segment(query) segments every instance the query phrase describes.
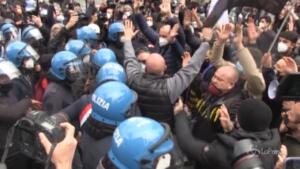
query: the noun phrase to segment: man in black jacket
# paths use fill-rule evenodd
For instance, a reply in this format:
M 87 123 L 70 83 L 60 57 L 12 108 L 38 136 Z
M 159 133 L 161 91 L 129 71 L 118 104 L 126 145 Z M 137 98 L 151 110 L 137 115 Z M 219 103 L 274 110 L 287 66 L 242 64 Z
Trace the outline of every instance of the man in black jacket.
M 189 126 L 186 113 L 178 113 L 182 112 L 183 108 L 175 108 L 176 120 L 175 127 L 179 145 L 184 153 L 189 157 L 197 161 L 201 168 L 212 169 L 217 169 L 221 168 L 226 169 L 231 169 L 232 161 L 236 160 L 233 151 L 237 142 L 246 139 L 250 139 L 253 145 L 253 150 L 258 151 L 264 169 L 273 169 L 277 159 L 277 155 L 280 148 L 280 138 L 277 129 L 271 130 L 269 127 L 272 117 L 272 113 L 270 108 L 266 104 L 259 100 L 253 99 L 247 99 L 241 103 L 237 116 L 240 129 L 229 131 L 228 135 L 224 134 L 218 134 L 216 139 L 210 143 L 200 140 L 198 140 L 192 136 Z M 226 119 L 230 119 L 228 115 Z

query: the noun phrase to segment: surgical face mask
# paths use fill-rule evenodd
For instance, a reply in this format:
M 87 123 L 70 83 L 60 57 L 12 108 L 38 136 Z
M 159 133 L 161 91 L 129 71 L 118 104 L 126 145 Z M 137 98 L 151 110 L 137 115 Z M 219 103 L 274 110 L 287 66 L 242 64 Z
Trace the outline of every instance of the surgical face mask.
M 147 21 L 147 25 L 150 27 L 154 26 L 153 25 L 153 21 Z
M 58 17 L 57 15 L 56 21 L 62 23 L 63 23 L 64 19 L 65 19 L 63 15 L 59 15 Z
M 120 42 L 124 43 L 125 41 L 125 36 L 121 36 L 120 38 Z
M 288 47 L 287 44 L 283 43 L 284 42 L 279 42 L 277 47 L 277 51 L 280 53 L 284 53 L 288 51 Z
M 48 15 L 48 10 L 43 8 L 40 10 L 40 14 L 43 18 L 44 17 Z
M 208 87 L 208 92 L 213 96 L 220 96 L 222 93 L 223 92 L 216 87 L 216 86 L 211 83 L 210 83 Z
M 239 73 L 242 74 L 244 69 L 243 68 L 239 61 L 236 63 L 236 67 Z
M 158 160 L 157 164 L 155 169 L 165 169 L 170 167 L 171 165 L 171 156 L 168 152 L 167 154 L 165 154 L 159 157 Z
M 128 19 L 128 18 L 131 14 L 131 12 L 129 11 L 125 12 L 123 15 L 123 19 Z
M 25 61 L 24 62 L 24 68 L 29 69 L 33 69 L 35 64 L 34 60 L 31 58 L 30 58 Z
M 90 61 L 90 55 L 87 55 L 83 57 L 83 62 L 85 63 L 89 63 Z
M 198 26 L 196 21 L 193 21 L 192 24 L 193 28 L 197 28 Z
M 162 37 L 160 37 L 159 40 L 159 45 L 160 47 L 165 46 L 169 43 L 167 39 Z
M 6 0 L 4 1 L 2 0 L 1 3 L 2 5 L 6 5 L 7 3 L 7 1 Z
M 108 18 L 109 20 L 112 16 L 112 14 L 108 13 L 106 13 L 107 20 Z

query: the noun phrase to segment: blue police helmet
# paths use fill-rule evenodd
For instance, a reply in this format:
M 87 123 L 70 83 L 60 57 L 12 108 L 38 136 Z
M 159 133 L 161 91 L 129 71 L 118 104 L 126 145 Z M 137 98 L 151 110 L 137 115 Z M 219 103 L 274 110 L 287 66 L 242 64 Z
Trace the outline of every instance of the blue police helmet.
M 98 38 L 97 34 L 95 30 L 88 26 L 84 26 L 76 30 L 77 39 L 82 40 L 89 41 L 93 40 L 97 40 Z
M 56 53 L 53 57 L 51 63 L 50 73 L 55 77 L 59 79 L 60 80 L 65 80 L 66 78 L 66 71 L 68 64 L 77 59 L 78 59 L 76 55 L 69 51 L 63 51 Z
M 65 50 L 68 51 L 69 51 L 73 53 L 79 57 L 83 59 L 83 57 L 89 54 L 90 54 L 91 50 L 91 48 L 85 43 L 83 42 L 85 41 L 79 40 L 69 40 L 65 47 Z
M 22 32 L 21 36 L 21 40 L 28 43 L 29 41 L 29 40 L 33 39 L 38 41 L 39 40 L 43 39 L 43 37 L 40 31 L 37 27 L 30 25 L 28 25 Z
M 10 23 L 6 23 L 2 25 L 0 30 L 2 31 L 3 35 L 4 36 L 6 40 L 16 39 L 18 35 L 18 30 L 16 26 Z
M 37 53 L 29 44 L 19 41 L 14 41 L 10 43 L 9 43 L 7 47 L 6 48 L 6 55 L 8 59 L 12 62 L 18 67 L 20 67 L 22 63 L 22 61 L 26 58 L 33 58 L 36 62 L 40 57 Z
M 112 62 L 111 62 L 104 64 L 104 65 L 98 72 L 96 76 L 96 84 L 98 85 L 104 83 L 102 82 L 111 81 L 118 81 L 124 83 L 126 82 L 126 74 L 124 69 L 120 64 Z
M 108 153 L 108 158 L 117 168 L 122 169 L 132 169 L 151 168 L 155 168 L 155 162 L 162 156 L 164 156 L 171 152 L 174 148 L 174 144 L 172 139 L 170 136 L 170 128 L 165 124 L 161 124 L 158 122 L 149 118 L 141 117 L 133 117 L 127 120 L 126 120 L 119 125 L 114 132 L 113 136 L 112 145 Z M 169 158 L 169 164 L 172 159 Z
M 114 23 L 109 26 L 108 33 L 108 38 L 112 41 L 117 41 L 118 37 L 118 33 L 124 32 L 124 25 L 120 22 L 116 22 Z
M 11 80 L 15 78 L 17 78 L 21 76 L 21 73 L 17 67 L 10 61 L 3 58 L 0 58 L 0 74 L 6 74 Z
M 106 48 L 102 48 L 101 50 L 100 48 L 92 58 L 92 63 L 93 63 L 99 67 L 102 67 L 105 63 L 112 62 L 117 62 L 116 56 L 114 52 L 110 49 Z
M 132 106 L 136 102 L 137 98 L 137 94 L 129 88 L 123 83 L 115 81 L 110 81 L 99 86 L 92 95 L 92 110 L 91 117 L 98 121 L 109 125 L 116 126 L 123 121 L 128 118 L 130 114 L 130 110 Z

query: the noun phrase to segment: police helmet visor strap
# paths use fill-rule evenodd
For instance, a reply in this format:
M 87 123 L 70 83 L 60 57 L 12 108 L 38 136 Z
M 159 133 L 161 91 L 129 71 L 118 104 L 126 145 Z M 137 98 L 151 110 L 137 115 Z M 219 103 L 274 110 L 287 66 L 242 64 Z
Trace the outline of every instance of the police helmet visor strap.
M 171 131 L 169 126 L 167 124 L 163 123 L 160 124 L 165 128 L 164 133 L 160 139 L 154 144 L 149 148 L 149 151 L 152 153 L 161 145 L 167 140 L 169 139 L 171 135 Z
M 170 129 L 169 125 L 165 123 L 161 123 L 161 125 L 165 128 L 164 133 L 160 139 L 154 144 L 149 148 L 149 152 L 154 153 L 154 151 L 169 139 L 172 138 L 171 130 Z M 140 168 L 144 169 L 149 168 L 149 164 L 152 163 L 152 160 L 148 159 L 142 159 L 140 162 L 142 167 Z M 156 165 L 158 164 L 151 164 L 152 167 L 156 168 Z M 157 161 L 160 157 L 159 155 L 155 161 Z
M 132 91 L 134 95 L 134 97 L 132 101 L 130 102 L 132 102 L 129 109 L 128 110 L 125 114 L 126 116 L 126 118 L 128 118 L 136 116 L 136 112 L 138 112 L 137 107 L 138 109 L 137 103 L 136 105 L 137 95 L 134 91 Z M 115 81 L 113 80 L 108 80 L 105 82 L 111 81 Z M 104 84 L 102 83 L 100 84 L 98 85 L 100 86 L 102 84 Z

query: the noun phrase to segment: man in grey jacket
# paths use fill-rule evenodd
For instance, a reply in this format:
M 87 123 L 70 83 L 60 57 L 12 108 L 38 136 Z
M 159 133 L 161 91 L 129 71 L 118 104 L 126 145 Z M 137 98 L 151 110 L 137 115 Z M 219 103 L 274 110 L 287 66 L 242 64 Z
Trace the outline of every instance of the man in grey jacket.
M 134 50 L 132 45 L 131 40 L 135 34 L 132 25 L 132 21 L 126 21 L 125 23 L 124 38 L 125 36 L 124 49 L 124 53 L 125 57 L 124 64 L 128 79 L 128 85 L 138 93 L 138 104 L 141 110 L 142 115 L 148 117 L 152 118 L 159 121 L 168 123 L 169 125 L 173 127 L 173 106 L 176 101 L 180 96 L 185 89 L 190 85 L 192 81 L 199 72 L 202 64 L 205 58 L 207 52 L 209 48 L 209 44 L 205 42 L 198 48 L 191 59 L 188 57 L 185 57 L 184 62 L 189 58 L 190 60 L 187 64 L 171 77 L 165 76 L 164 71 L 166 70 L 166 66 L 165 62 L 163 58 L 160 54 L 156 53 L 152 53 L 148 58 L 145 63 L 146 67 L 146 72 L 142 71 L 142 67 L 136 58 Z

